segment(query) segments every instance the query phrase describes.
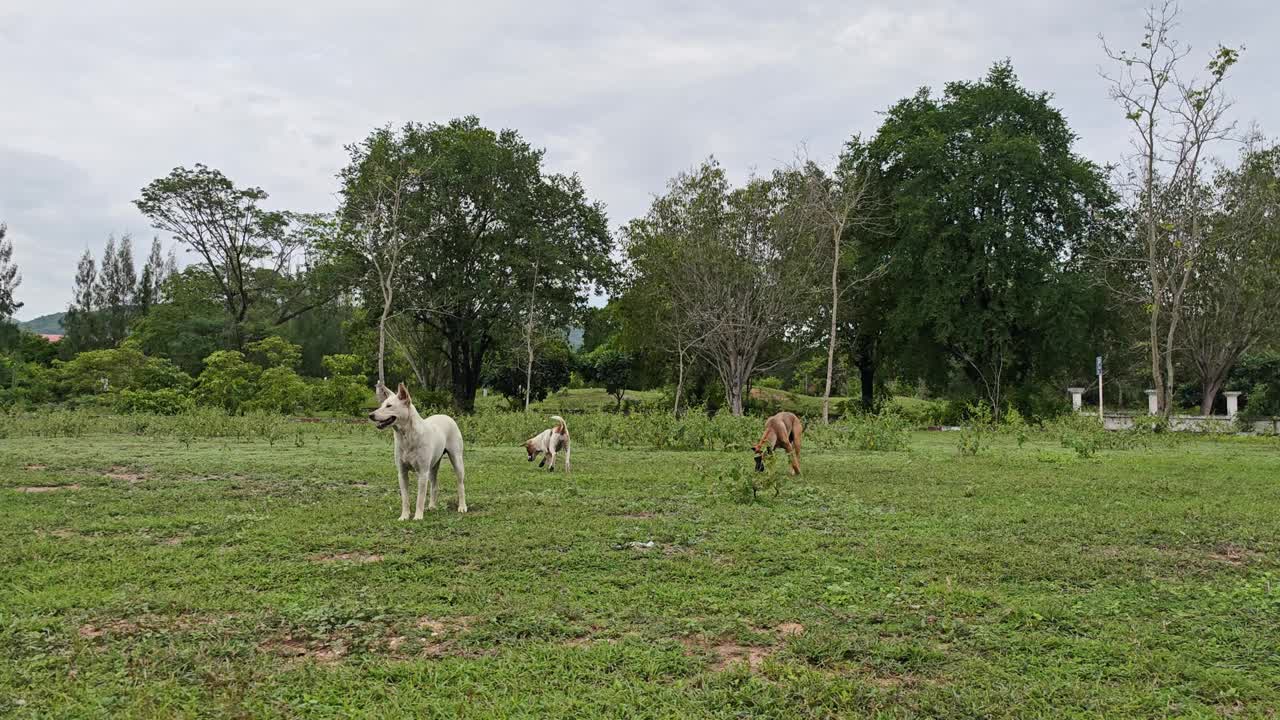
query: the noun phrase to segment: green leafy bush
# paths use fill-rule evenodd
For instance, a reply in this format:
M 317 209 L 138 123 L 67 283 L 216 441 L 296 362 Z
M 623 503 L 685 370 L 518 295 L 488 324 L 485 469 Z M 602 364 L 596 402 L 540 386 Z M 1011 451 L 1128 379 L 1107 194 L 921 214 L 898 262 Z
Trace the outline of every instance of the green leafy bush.
M 959 433 L 958 448 L 962 454 L 973 455 L 979 454 L 988 445 L 988 437 L 993 429 L 993 418 L 990 406 L 983 402 L 969 403 L 966 407 L 967 420 Z
M 856 416 L 831 426 L 842 438 L 841 446 L 866 451 L 900 451 L 908 448 L 911 424 L 901 416 L 890 410 L 879 415 Z
M 311 406 L 310 389 L 306 383 L 292 368 L 285 366 L 275 366 L 262 371 L 257 380 L 257 390 L 252 397 L 242 402 L 243 409 L 250 411 L 282 414 L 301 414 Z
M 1087 459 L 1094 456 L 1100 449 L 1111 444 L 1107 440 L 1107 433 L 1097 418 L 1092 416 L 1073 413 L 1068 415 L 1061 416 L 1055 423 L 1054 428 L 1059 436 L 1061 445 L 1065 448 L 1074 450 L 1081 459 Z
M 1011 404 L 1003 415 L 1002 420 L 1001 430 L 1013 436 L 1020 450 L 1029 438 L 1031 429 L 1021 413 Z
M 181 414 L 190 411 L 194 406 L 194 401 L 187 394 L 175 389 L 161 389 L 157 390 L 123 390 L 113 395 L 112 411 L 126 415 L 146 414 L 168 416 Z
M 711 468 L 702 470 L 703 481 L 709 484 L 713 491 L 727 494 L 732 501 L 739 504 L 752 504 L 760 501 L 760 493 L 772 491 L 773 498 L 779 496 L 783 486 L 785 475 L 779 470 L 778 461 L 774 454 L 764 454 L 765 471 L 761 472 L 756 470 L 754 466 L 744 463 L 724 464 Z
M 330 376 L 317 382 L 312 389 L 311 396 L 316 409 L 348 415 L 360 415 L 367 408 L 374 404 L 374 397 L 367 383 L 367 379 L 360 357 L 350 354 L 337 354 L 323 356 L 322 363 Z
M 221 350 L 213 353 L 204 359 L 205 368 L 197 380 L 195 396 L 199 403 L 206 406 L 219 408 L 230 414 L 240 413 L 245 403 L 252 401 L 257 391 L 257 384 L 263 370 L 256 365 L 246 362 L 241 352 L 228 350 Z

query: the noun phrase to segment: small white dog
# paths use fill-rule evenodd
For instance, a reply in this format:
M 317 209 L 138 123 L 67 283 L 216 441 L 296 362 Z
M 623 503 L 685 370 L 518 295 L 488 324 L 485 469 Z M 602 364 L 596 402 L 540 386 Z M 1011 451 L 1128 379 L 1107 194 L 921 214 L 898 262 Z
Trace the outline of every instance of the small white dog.
M 432 415 L 424 420 L 414 408 L 405 384 L 401 383 L 394 395 L 383 385 L 378 385 L 377 396 L 381 405 L 368 416 L 378 429 L 394 427 L 395 458 L 402 504 L 401 520 L 409 520 L 408 472 L 411 468 L 417 473 L 418 488 L 414 520 L 422 520 L 429 485 L 429 509 L 434 510 L 437 504 L 437 474 L 442 455 L 447 454 L 458 481 L 458 512 L 467 513 L 464 479 L 463 442 L 459 428 L 453 419 L 445 415 Z
M 571 472 L 570 453 L 570 437 L 565 420 L 556 414 L 550 418 L 556 421 L 556 425 L 543 431 L 536 436 L 527 440 L 524 446 L 528 455 L 528 459 L 531 463 L 539 454 L 546 453 L 546 457 L 539 464 L 540 468 L 550 460 L 549 471 L 554 471 L 557 452 L 563 449 L 565 457 L 565 472 Z

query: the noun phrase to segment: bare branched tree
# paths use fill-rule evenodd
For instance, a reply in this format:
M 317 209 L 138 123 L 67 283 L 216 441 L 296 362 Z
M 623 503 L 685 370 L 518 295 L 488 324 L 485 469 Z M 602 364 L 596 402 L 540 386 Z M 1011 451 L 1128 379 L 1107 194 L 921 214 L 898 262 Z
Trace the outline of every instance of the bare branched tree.
M 709 185 L 720 192 L 699 198 L 698 203 L 720 206 L 712 211 L 713 224 L 701 226 L 701 231 L 685 239 L 677 265 L 671 269 L 673 299 L 688 319 L 698 352 L 714 367 L 723 384 L 732 415 L 743 415 L 750 379 L 770 366 L 761 356 L 768 343 L 786 333 L 809 314 L 821 271 L 813 259 L 813 236 L 808 228 L 796 224 L 797 216 L 787 213 L 797 199 L 788 192 L 794 179 L 778 174 L 772 179 L 753 178 L 744 187 L 729 191 L 722 177 Z M 722 173 L 717 166 L 704 167 L 702 172 Z
M 365 266 L 371 280 L 376 281 L 382 302 L 378 326 L 377 374 L 376 388 L 380 397 L 386 390 L 385 363 L 389 321 L 393 315 L 399 272 L 402 262 L 414 245 L 428 237 L 430 223 L 410 222 L 408 203 L 425 171 L 413 165 L 401 151 L 391 130 L 384 128 L 374 131 L 363 143 L 348 147 L 353 162 L 343 171 L 344 189 L 343 227 L 339 233 L 336 250 L 338 254 Z
M 1148 309 L 1151 370 L 1162 414 L 1169 415 L 1174 384 L 1174 359 L 1184 298 L 1206 252 L 1207 218 L 1212 211 L 1213 194 L 1206 191 L 1205 179 L 1212 145 L 1229 137 L 1235 126 L 1224 117 L 1230 105 L 1221 87 L 1238 58 L 1238 50 L 1219 45 L 1207 65 L 1207 77 L 1186 76 L 1181 70 L 1191 50 L 1171 36 L 1176 27 L 1177 7 L 1171 0 L 1148 8 L 1144 37 L 1136 51 L 1114 49 L 1103 40 L 1104 51 L 1116 69 L 1102 74 L 1110 84 L 1110 95 L 1121 107 L 1132 126 L 1134 154 L 1128 159 L 1129 170 L 1122 184 L 1129 198 L 1132 220 L 1132 242 L 1103 258 L 1115 268 L 1113 290 Z
M 827 339 L 827 360 L 822 412 L 824 424 L 828 423 L 836 352 L 840 302 L 850 291 L 884 274 L 885 266 L 881 265 L 857 277 L 841 276 L 842 256 L 853 250 L 850 246 L 854 231 L 876 231 L 884 222 L 873 206 L 868 173 L 862 168 L 846 164 L 838 167 L 831 174 L 809 160 L 797 164 L 792 172 L 802 178 L 800 211 L 804 216 L 801 227 L 811 227 L 817 236 L 816 246 L 822 249 L 822 261 L 830 265 L 830 298 L 828 307 L 830 327 Z

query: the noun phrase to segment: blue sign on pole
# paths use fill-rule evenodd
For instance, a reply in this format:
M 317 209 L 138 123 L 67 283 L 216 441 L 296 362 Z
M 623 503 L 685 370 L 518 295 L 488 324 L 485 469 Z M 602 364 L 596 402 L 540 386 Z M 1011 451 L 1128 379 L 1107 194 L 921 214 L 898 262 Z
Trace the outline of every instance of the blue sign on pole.
M 1102 375 L 1103 367 L 1103 360 L 1102 356 L 1096 356 L 1096 375 Z

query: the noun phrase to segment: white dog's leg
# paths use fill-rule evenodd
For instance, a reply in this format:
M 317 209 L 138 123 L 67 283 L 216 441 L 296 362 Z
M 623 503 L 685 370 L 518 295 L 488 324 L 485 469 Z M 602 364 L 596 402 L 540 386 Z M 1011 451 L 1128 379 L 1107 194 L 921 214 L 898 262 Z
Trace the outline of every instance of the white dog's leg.
M 548 470 L 554 472 L 557 455 L 554 438 L 549 445 L 548 454 L 549 461 Z
M 418 483 L 415 512 L 414 517 L 415 520 L 423 520 L 424 508 L 426 502 L 428 487 L 431 471 L 425 471 L 418 469 Z
M 565 469 L 567 474 L 571 473 L 571 444 L 567 444 L 565 447 Z
M 402 464 L 398 464 L 398 477 L 401 500 L 402 510 L 399 520 L 403 521 L 409 519 L 410 515 L 410 505 L 408 485 L 408 468 Z
M 467 512 L 467 507 L 465 495 L 465 474 L 461 443 L 459 442 L 459 446 L 456 452 L 452 451 L 448 453 L 451 464 L 457 477 L 458 485 L 457 489 L 458 497 L 458 512 L 463 513 Z
M 432 466 L 428 475 L 429 483 L 429 495 L 428 510 L 435 510 L 437 507 L 438 485 L 438 480 L 439 460 Z

